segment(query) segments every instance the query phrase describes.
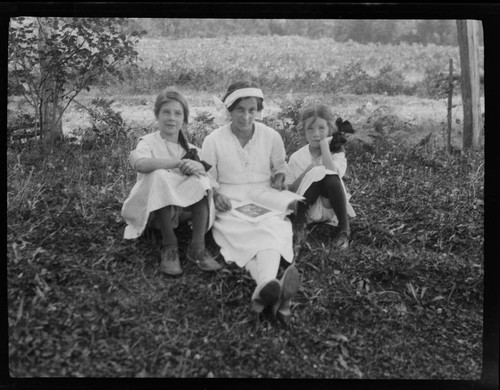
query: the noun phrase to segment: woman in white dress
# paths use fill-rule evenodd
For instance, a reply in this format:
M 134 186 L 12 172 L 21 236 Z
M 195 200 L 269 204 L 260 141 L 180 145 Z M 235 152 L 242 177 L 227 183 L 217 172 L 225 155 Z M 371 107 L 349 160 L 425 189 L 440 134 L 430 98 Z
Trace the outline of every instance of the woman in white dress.
M 280 190 L 284 189 L 284 183 L 286 167 L 284 143 L 278 132 L 255 120 L 261 114 L 263 107 L 263 95 L 257 84 L 243 81 L 232 84 L 222 100 L 225 106 L 228 123 L 217 129 L 207 136 L 203 142 L 201 156 L 211 167 L 209 174 L 219 183 L 213 194 L 217 212 L 212 231 L 214 239 L 221 249 L 221 253 L 227 263 L 233 262 L 249 271 L 256 283 L 256 287 L 252 296 L 252 309 L 259 313 L 269 306 L 280 321 L 287 322 L 291 316 L 290 301 L 300 286 L 300 275 L 295 267 L 288 267 L 279 281 L 277 277 L 281 258 L 290 264 L 293 259 L 292 228 L 290 221 L 284 217 L 276 216 L 256 222 L 250 222 L 240 219 L 228 211 L 232 208 L 232 201 L 242 201 L 250 190 L 274 188 Z
M 212 196 L 212 185 L 206 171 L 210 166 L 199 159 L 196 147 L 188 143 L 182 130 L 188 124 L 189 110 L 188 103 L 180 93 L 172 88 L 168 88 L 157 96 L 154 111 L 158 126 L 158 131 L 141 137 L 135 150 L 130 153 L 129 159 L 131 166 L 137 171 L 137 180 L 122 208 L 122 215 L 127 223 L 124 234 L 124 239 L 134 239 L 142 234 L 146 226 L 154 221 L 159 225 L 162 237 L 161 256 L 161 270 L 168 275 L 176 276 L 183 273 L 180 262 L 176 236 L 174 231 L 180 220 L 191 218 L 192 224 L 192 240 L 186 251 L 186 257 L 197 264 L 203 271 L 215 271 L 222 268 L 205 248 L 205 235 L 213 223 L 215 216 L 215 209 Z

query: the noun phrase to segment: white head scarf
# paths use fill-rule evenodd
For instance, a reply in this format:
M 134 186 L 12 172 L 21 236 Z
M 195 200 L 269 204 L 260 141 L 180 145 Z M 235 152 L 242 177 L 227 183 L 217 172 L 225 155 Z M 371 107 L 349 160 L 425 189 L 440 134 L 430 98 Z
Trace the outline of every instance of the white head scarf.
M 217 125 L 221 126 L 231 121 L 231 117 L 230 113 L 228 109 L 237 99 L 242 98 L 254 97 L 259 98 L 264 98 L 261 89 L 251 87 L 253 88 L 244 88 L 238 89 L 232 92 L 222 101 L 215 96 L 213 96 L 213 100 L 217 108 L 216 114 L 214 117 L 214 121 Z M 261 111 L 257 113 L 256 119 L 262 119 L 262 113 Z

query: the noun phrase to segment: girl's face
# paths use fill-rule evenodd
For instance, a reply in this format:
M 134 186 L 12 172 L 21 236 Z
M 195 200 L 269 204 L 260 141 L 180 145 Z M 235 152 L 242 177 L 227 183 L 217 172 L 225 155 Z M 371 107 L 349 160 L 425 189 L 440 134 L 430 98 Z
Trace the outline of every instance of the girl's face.
M 172 100 L 162 105 L 157 116 L 158 125 L 161 132 L 164 137 L 168 139 L 173 139 L 177 140 L 178 133 L 182 127 L 184 120 L 184 113 L 182 105 L 178 101 Z
M 305 121 L 305 135 L 308 142 L 311 147 L 315 148 L 319 148 L 319 141 L 324 138 L 330 136 L 330 131 L 327 120 L 317 117 L 315 118 L 310 118 Z
M 238 130 L 242 132 L 250 132 L 252 128 L 255 118 L 258 112 L 257 109 L 257 99 L 253 97 L 241 100 L 236 106 L 230 113 L 233 126 Z

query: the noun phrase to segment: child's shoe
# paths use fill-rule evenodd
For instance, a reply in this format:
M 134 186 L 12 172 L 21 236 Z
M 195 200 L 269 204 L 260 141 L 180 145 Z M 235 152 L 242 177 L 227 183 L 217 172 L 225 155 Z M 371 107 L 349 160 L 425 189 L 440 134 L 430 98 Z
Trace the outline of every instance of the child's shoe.
M 344 250 L 348 248 L 349 248 L 349 233 L 345 231 L 341 231 L 333 238 L 332 243 L 332 247 L 337 250 Z
M 270 281 L 257 286 L 252 296 L 252 308 L 255 312 L 260 313 L 268 306 L 274 307 L 280 298 L 281 290 L 281 286 L 280 282 L 276 279 L 269 280 Z
M 291 299 L 295 296 L 299 289 L 300 285 L 300 275 L 295 265 L 293 263 L 285 270 L 282 277 L 280 281 L 281 289 L 281 298 L 276 304 L 273 308 L 273 312 L 277 319 L 279 321 L 284 324 L 287 324 L 291 317 L 291 312 L 290 307 Z
M 194 262 L 201 270 L 209 272 L 212 271 L 216 271 L 220 270 L 223 266 L 219 264 L 209 252 L 206 248 L 198 249 L 194 249 L 193 245 L 189 245 L 187 249 L 186 256 L 189 260 Z
M 160 267 L 161 271 L 167 274 L 172 276 L 176 276 L 181 275 L 183 271 L 180 264 L 178 249 L 176 246 L 163 246 L 161 249 L 161 262 Z

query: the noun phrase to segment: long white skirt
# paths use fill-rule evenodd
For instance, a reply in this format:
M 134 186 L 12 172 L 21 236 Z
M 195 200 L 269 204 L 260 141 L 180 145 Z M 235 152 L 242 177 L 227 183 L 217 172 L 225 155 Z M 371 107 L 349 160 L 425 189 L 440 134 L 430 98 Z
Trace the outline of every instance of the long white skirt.
M 287 262 L 291 263 L 293 259 L 292 224 L 287 218 L 278 216 L 269 218 L 256 223 L 243 220 L 235 216 L 229 212 L 221 212 L 217 211 L 215 220 L 212 228 L 212 232 L 215 242 L 220 246 L 222 255 L 227 263 L 235 262 L 238 266 L 243 267 L 261 250 L 272 249 L 277 250 Z M 245 199 L 245 194 L 259 187 L 270 188 L 269 182 L 264 183 L 256 183 L 236 185 L 231 185 L 222 183 L 218 189 L 219 193 L 223 194 L 229 198 L 241 201 Z
M 139 237 L 145 229 L 151 212 L 167 206 L 176 206 L 176 212 L 174 215 L 174 226 L 177 226 L 177 220 L 183 208 L 190 206 L 196 203 L 206 196 L 209 196 L 209 219 L 207 230 L 212 226 L 215 218 L 215 209 L 212 196 L 212 190 L 208 176 L 186 176 L 176 171 L 170 170 L 158 169 L 148 174 L 140 175 L 140 176 L 132 189 L 129 196 L 125 201 L 122 208 L 121 214 L 127 223 L 124 233 L 124 239 L 133 239 Z
M 321 196 L 319 196 L 317 200 L 310 206 L 306 213 L 307 221 L 308 223 L 313 222 L 326 222 L 334 226 L 338 226 L 338 219 L 328 199 Z M 313 168 L 307 172 L 297 190 L 297 194 L 303 196 L 312 183 L 322 180 L 327 174 L 338 175 L 338 173 L 327 169 L 321 165 Z M 347 213 L 349 217 L 353 217 L 356 215 L 349 201 L 351 196 L 347 191 L 341 178 L 340 181 L 346 197 L 346 201 Z

